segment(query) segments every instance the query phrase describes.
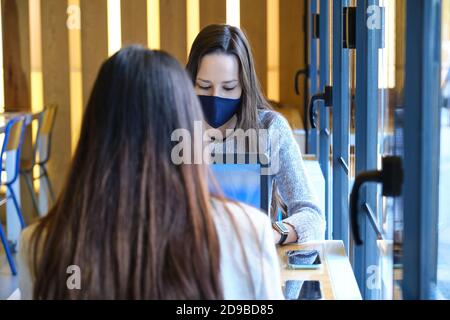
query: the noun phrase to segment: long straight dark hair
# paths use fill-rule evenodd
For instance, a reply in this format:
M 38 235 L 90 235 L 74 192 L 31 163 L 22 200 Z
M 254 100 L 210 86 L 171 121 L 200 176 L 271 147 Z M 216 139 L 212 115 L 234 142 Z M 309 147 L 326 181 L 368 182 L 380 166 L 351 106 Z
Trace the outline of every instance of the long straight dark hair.
M 194 121 L 202 121 L 201 109 L 187 74 L 173 58 L 164 53 L 134 46 L 123 49 L 105 62 L 101 68 L 85 111 L 80 137 L 65 187 L 57 202 L 46 217 L 39 222 L 32 236 L 33 266 L 35 275 L 34 298 L 39 299 L 222 299 L 223 295 L 219 277 L 220 265 L 220 251 L 217 233 L 213 221 L 205 167 L 198 165 L 174 165 L 171 159 L 171 151 L 175 142 L 170 141 L 173 130 L 182 128 L 193 131 Z M 81 290 L 67 290 L 67 267 L 75 264 L 81 269 Z
M 243 89 L 242 96 L 242 105 L 237 114 L 237 128 L 245 130 L 252 129 L 258 129 L 265 126 L 261 126 L 258 117 L 258 110 L 270 110 L 271 108 L 261 89 L 259 81 L 256 74 L 254 61 L 250 45 L 243 31 L 238 28 L 224 24 L 215 24 L 208 26 L 201 30 L 193 43 L 189 56 L 188 62 L 186 67 L 194 83 L 196 80 L 200 64 L 204 56 L 213 53 L 221 53 L 235 55 L 239 62 L 240 81 Z

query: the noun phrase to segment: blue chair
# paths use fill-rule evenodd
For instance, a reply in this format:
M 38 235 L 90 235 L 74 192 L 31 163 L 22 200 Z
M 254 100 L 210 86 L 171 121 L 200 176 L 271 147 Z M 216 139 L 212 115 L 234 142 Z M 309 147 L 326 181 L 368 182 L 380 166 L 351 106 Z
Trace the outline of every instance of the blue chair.
M 38 117 L 38 127 L 36 141 L 34 145 L 32 158 L 31 161 L 22 161 L 22 167 L 20 171 L 26 182 L 27 187 L 32 199 L 32 202 L 36 212 L 40 213 L 37 197 L 33 187 L 33 181 L 40 179 L 45 179 L 52 202 L 56 201 L 52 185 L 49 178 L 46 164 L 49 160 L 51 151 L 51 139 L 56 116 L 57 108 L 56 106 L 49 106 L 40 113 Z M 33 171 L 36 166 L 39 167 L 39 177 L 33 177 Z
M 14 205 L 21 224 L 22 230 L 25 226 L 24 219 L 13 188 L 13 184 L 17 181 L 19 175 L 20 157 L 26 124 L 24 115 L 10 119 L 5 128 L 3 145 L 1 151 L 0 157 L 1 161 L 1 185 L 7 187 L 7 195 L 5 199 L 0 200 L 0 205 L 3 205 L 7 203 L 8 199 L 12 199 Z M 17 274 L 14 262 L 9 245 L 2 227 L 0 223 L 0 235 L 13 276 Z M 6 179 L 2 179 L 6 173 L 6 161 L 14 163 L 13 174 L 6 175 Z

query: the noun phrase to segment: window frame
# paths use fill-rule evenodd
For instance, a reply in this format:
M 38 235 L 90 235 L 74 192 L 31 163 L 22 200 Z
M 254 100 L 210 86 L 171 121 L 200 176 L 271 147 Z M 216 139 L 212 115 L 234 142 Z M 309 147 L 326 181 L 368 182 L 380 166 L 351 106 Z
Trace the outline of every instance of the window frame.
M 407 23 L 406 30 L 406 55 L 404 139 L 404 165 L 405 171 L 404 192 L 404 210 L 403 277 L 402 291 L 404 299 L 433 299 L 433 285 L 437 280 L 437 269 L 439 194 L 440 129 L 440 118 L 441 110 L 439 100 L 441 96 L 439 80 L 441 59 L 441 0 L 414 0 L 406 3 L 407 20 L 414 23 Z
M 367 24 L 368 17 L 367 10 L 371 5 L 379 6 L 379 0 L 357 0 L 356 56 L 356 68 L 357 80 L 356 97 L 355 120 L 356 125 L 355 132 L 355 172 L 356 176 L 363 172 L 377 170 L 378 156 L 377 148 L 378 136 L 378 76 L 379 54 L 379 32 L 375 29 L 368 29 Z M 360 202 L 364 204 L 364 213 L 358 216 L 361 236 L 364 241 L 363 245 L 359 246 L 352 245 L 353 268 L 363 299 L 380 299 L 381 288 L 372 289 L 367 286 L 372 271 L 371 266 L 378 265 L 379 256 L 376 245 L 379 238 L 379 233 L 376 227 L 371 221 L 369 213 L 377 207 L 377 184 L 367 184 L 360 189 Z
M 331 170 L 330 155 L 330 146 L 331 148 L 329 121 L 330 120 L 329 109 L 325 105 L 324 101 L 319 101 L 318 103 L 320 115 L 319 130 L 319 163 L 323 173 L 325 182 L 325 199 L 326 233 L 326 239 L 328 240 L 332 239 L 332 201 L 331 178 L 330 174 Z M 320 49 L 320 59 L 319 92 L 325 92 L 325 88 L 329 83 L 329 75 L 330 65 L 329 54 L 330 46 L 329 13 L 330 11 L 329 0 L 320 0 L 320 28 Z
M 333 133 L 332 137 L 333 153 L 333 176 L 332 181 L 334 198 L 332 203 L 333 207 L 333 239 L 343 240 L 347 253 L 349 253 L 349 202 L 342 199 L 349 199 L 349 152 L 350 104 L 349 67 L 349 54 L 351 49 L 343 48 L 343 26 L 344 24 L 343 9 L 349 5 L 349 0 L 333 0 L 333 108 Z
M 318 39 L 313 38 L 313 31 L 314 33 L 313 24 L 313 15 L 318 14 L 317 0 L 309 0 L 309 4 L 308 8 L 309 12 L 309 36 L 309 66 L 308 70 L 309 86 L 309 97 L 311 97 L 318 92 L 318 63 L 317 59 L 318 47 Z M 318 156 L 318 136 L 317 129 L 309 127 L 309 123 L 307 120 L 308 127 L 304 129 L 307 133 L 308 137 L 307 142 L 308 140 L 307 153 Z M 304 116 L 308 117 L 308 111 L 307 109 Z M 309 106 L 305 105 L 305 109 Z

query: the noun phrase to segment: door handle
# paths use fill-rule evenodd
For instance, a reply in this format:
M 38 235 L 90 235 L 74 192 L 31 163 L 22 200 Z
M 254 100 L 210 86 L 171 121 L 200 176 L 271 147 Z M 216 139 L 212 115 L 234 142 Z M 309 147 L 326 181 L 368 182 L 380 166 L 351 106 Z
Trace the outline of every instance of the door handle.
M 361 245 L 362 241 L 360 234 L 358 221 L 359 205 L 359 190 L 364 184 L 369 182 L 382 183 L 382 195 L 388 197 L 396 197 L 401 195 L 401 193 L 403 182 L 403 169 L 401 157 L 391 156 L 382 158 L 382 170 L 378 171 L 370 171 L 364 172 L 357 176 L 354 183 L 350 197 L 350 203 L 349 207 L 350 211 L 351 226 L 354 239 L 357 245 Z
M 300 95 L 299 84 L 299 80 L 300 76 L 304 76 L 307 78 L 309 78 L 309 65 L 307 68 L 299 70 L 296 73 L 294 81 L 295 91 L 296 95 Z
M 332 107 L 333 101 L 333 91 L 331 86 L 326 86 L 325 88 L 325 92 L 316 94 L 311 97 L 309 105 L 309 117 L 311 128 L 315 129 L 317 128 L 316 121 L 318 114 L 316 109 L 315 104 L 318 101 L 324 101 L 326 107 Z

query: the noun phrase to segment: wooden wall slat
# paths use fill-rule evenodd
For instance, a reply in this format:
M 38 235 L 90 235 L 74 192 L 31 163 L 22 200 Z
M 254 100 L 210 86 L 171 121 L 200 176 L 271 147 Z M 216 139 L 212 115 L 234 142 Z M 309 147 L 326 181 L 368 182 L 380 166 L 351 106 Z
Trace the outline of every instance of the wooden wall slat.
M 173 55 L 183 65 L 185 65 L 187 61 L 187 16 L 186 12 L 187 10 L 186 1 L 174 0 L 164 0 L 160 2 L 160 33 L 161 49 Z
M 71 159 L 71 137 L 70 82 L 69 57 L 69 48 L 68 31 L 66 25 L 67 16 L 66 12 L 67 8 L 67 2 L 59 0 L 45 0 L 41 2 L 42 26 L 42 44 L 44 96 L 44 105 L 55 104 L 58 106 L 57 116 L 54 129 L 54 133 L 52 137 L 52 153 L 48 167 L 49 171 L 56 193 L 60 191 L 64 182 Z
M 215 24 L 226 23 L 226 0 L 200 0 L 200 30 L 210 24 Z
M 31 111 L 31 69 L 29 11 L 29 4 L 28 0 L 2 0 L 2 14 L 4 79 L 5 111 L 23 111 L 27 112 Z M 22 212 L 26 221 L 29 223 L 36 213 L 32 205 L 31 198 L 24 182 L 22 178 L 20 192 Z M 32 155 L 32 137 L 31 126 L 27 126 L 22 147 L 22 159 L 30 159 Z
M 121 18 L 122 36 L 122 40 L 123 46 L 134 44 L 139 44 L 143 45 L 147 48 L 147 0 L 131 0 L 125 1 L 121 0 Z
M 81 30 L 82 64 L 83 92 L 83 104 L 85 108 L 92 89 L 93 84 L 97 76 L 99 69 L 102 64 L 108 57 L 108 23 L 107 0 L 80 0 L 81 16 Z
M 263 91 L 267 94 L 267 24 L 267 0 L 240 0 L 240 6 L 241 28 L 246 34 L 249 39 L 252 49 L 258 78 L 261 84 Z
M 404 106 L 404 99 L 403 95 L 405 78 L 404 80 L 405 72 L 405 54 L 406 50 L 405 41 L 406 19 L 406 4 L 405 0 L 398 0 L 395 2 L 396 8 L 396 37 L 395 68 L 396 68 L 395 75 L 396 81 L 395 85 L 396 95 L 396 101 L 397 105 Z
M 30 82 L 31 66 L 30 50 L 29 19 L 29 7 L 28 0 L 2 0 L 2 19 L 3 41 L 4 86 L 5 98 L 5 110 L 8 111 L 19 109 L 23 111 L 31 111 L 31 86 Z
M 285 105 L 294 106 L 302 110 L 304 98 L 303 85 L 304 77 L 300 83 L 301 95 L 297 96 L 294 91 L 294 77 L 297 70 L 305 68 L 305 54 L 304 50 L 306 41 L 304 26 L 304 20 L 306 17 L 305 8 L 306 1 L 302 0 L 280 0 L 280 103 Z

